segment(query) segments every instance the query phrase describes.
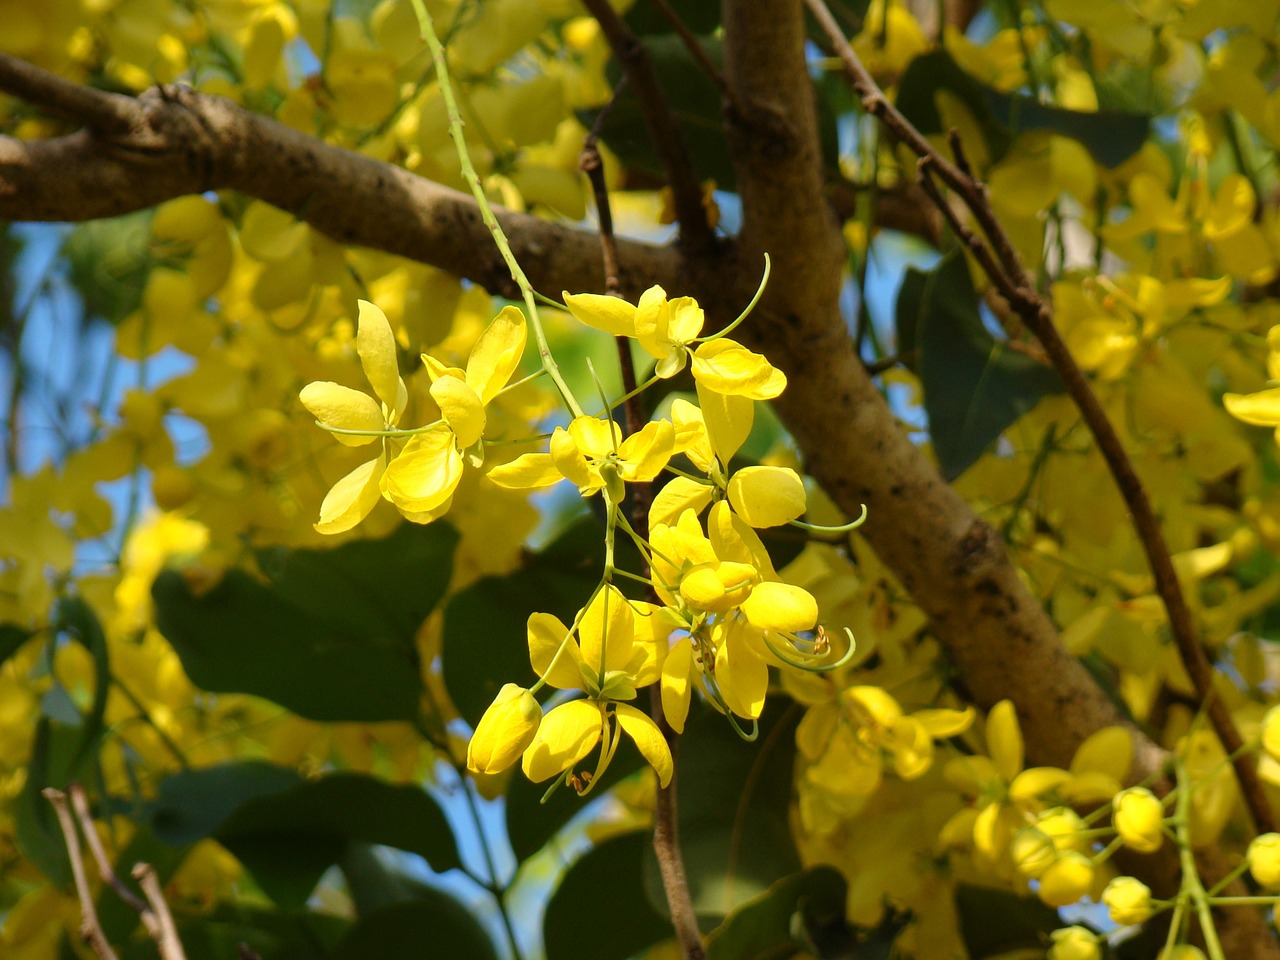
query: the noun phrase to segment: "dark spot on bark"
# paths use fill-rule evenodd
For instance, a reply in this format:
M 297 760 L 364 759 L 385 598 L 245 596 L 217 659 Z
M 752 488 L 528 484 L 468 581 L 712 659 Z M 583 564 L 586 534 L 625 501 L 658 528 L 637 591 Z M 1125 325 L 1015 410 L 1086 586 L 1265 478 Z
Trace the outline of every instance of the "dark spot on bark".
M 892 496 L 897 497 L 901 496 L 905 489 L 905 485 L 900 483 L 890 486 L 890 492 Z

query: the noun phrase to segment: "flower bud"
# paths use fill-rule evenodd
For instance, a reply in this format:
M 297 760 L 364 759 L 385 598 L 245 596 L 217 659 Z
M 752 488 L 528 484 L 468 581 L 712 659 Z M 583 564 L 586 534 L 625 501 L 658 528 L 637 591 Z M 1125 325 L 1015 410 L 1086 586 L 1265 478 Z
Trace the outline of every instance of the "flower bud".
M 1138 787 L 1125 790 L 1115 796 L 1113 824 L 1126 847 L 1142 853 L 1152 853 L 1163 845 L 1163 824 L 1164 814 L 1162 802 L 1149 789 Z
M 1198 947 L 1188 944 L 1179 944 L 1161 950 L 1156 960 L 1206 960 L 1206 955 Z
M 1096 869 L 1090 858 L 1076 850 L 1067 850 L 1042 874 L 1037 892 L 1042 902 L 1057 909 L 1072 904 L 1089 894 L 1094 884 Z
M 1246 855 L 1250 871 L 1257 882 L 1263 887 L 1271 891 L 1280 890 L 1280 833 L 1267 833 L 1256 837 L 1250 845 Z
M 1050 934 L 1052 943 L 1047 955 L 1047 960 L 1101 960 L 1101 951 L 1097 935 L 1087 928 L 1079 926 L 1071 926 L 1054 930 Z
M 1020 829 L 1014 837 L 1010 847 L 1011 856 L 1020 874 L 1029 879 L 1038 879 L 1057 858 L 1058 853 L 1052 838 L 1036 827 L 1029 826 Z
M 507 683 L 501 689 L 478 723 L 468 746 L 466 767 L 474 773 L 499 773 L 512 765 L 532 742 L 542 720 L 542 709 L 530 691 L 515 684 Z
M 1082 835 L 1089 827 L 1074 810 L 1066 807 L 1056 807 L 1044 811 L 1037 815 L 1036 826 L 1051 838 L 1059 852 L 1071 850 L 1082 852 L 1087 849 L 1087 842 Z
M 1118 924 L 1125 925 L 1140 924 L 1150 917 L 1154 911 L 1150 889 L 1140 881 L 1130 876 L 1120 876 L 1109 882 L 1102 895 L 1102 902 L 1108 908 L 1111 919 Z

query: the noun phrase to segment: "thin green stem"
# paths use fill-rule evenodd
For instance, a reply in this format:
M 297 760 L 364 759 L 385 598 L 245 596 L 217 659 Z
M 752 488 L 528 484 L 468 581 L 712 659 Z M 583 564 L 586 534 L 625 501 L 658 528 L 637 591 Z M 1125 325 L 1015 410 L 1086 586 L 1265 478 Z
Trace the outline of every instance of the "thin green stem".
M 1175 815 L 1175 828 L 1182 871 L 1182 890 L 1178 897 L 1189 899 L 1196 913 L 1204 938 L 1209 960 L 1226 960 L 1215 927 L 1208 898 L 1199 876 L 1192 847 L 1190 833 L 1190 809 L 1191 789 L 1180 789 Z M 1176 779 L 1180 787 L 1186 787 L 1189 783 L 1184 758 L 1178 757 L 1175 762 Z
M 463 175 L 479 208 L 483 220 L 522 295 L 530 323 L 533 329 L 543 367 L 554 382 L 565 404 L 573 416 L 581 416 L 583 411 L 564 379 L 552 354 L 539 317 L 537 302 L 532 285 L 514 256 L 506 236 L 495 216 L 469 154 L 463 133 L 463 122 L 448 70 L 444 49 L 423 0 L 411 0 L 418 22 L 422 38 L 427 43 L 436 67 L 437 80 L 448 112 L 451 135 L 455 143 Z

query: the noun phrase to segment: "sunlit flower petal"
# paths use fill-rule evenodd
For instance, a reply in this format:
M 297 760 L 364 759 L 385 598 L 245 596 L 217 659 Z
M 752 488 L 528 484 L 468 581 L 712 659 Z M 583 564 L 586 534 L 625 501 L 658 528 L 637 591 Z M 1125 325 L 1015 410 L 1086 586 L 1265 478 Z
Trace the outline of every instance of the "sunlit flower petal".
M 631 737 L 642 755 L 658 775 L 660 786 L 665 787 L 669 784 L 673 773 L 673 761 L 669 747 L 665 738 L 655 722 L 646 714 L 627 704 L 615 704 L 616 717 L 620 726 Z
M 522 756 L 522 770 L 531 781 L 541 782 L 566 771 L 587 756 L 600 740 L 603 730 L 602 705 L 588 700 L 575 700 L 557 707 L 545 715 L 533 740 Z
M 384 429 L 385 424 L 381 409 L 376 401 L 367 394 L 329 381 L 320 381 L 307 384 L 300 393 L 300 399 L 306 409 L 325 427 L 336 427 L 341 429 L 378 431 Z M 364 436 L 335 433 L 334 437 L 342 444 L 352 446 L 365 445 L 379 438 L 371 435 Z
M 357 349 L 363 369 L 375 393 L 394 417 L 403 411 L 407 398 L 406 389 L 399 375 L 396 344 L 389 322 L 381 309 L 369 301 L 359 300 L 357 340 Z
M 319 522 L 314 525 L 318 533 L 335 534 L 351 529 L 361 522 L 372 510 L 380 497 L 379 482 L 383 475 L 386 464 L 385 453 L 375 459 L 359 466 L 336 483 L 327 494 L 321 506 Z

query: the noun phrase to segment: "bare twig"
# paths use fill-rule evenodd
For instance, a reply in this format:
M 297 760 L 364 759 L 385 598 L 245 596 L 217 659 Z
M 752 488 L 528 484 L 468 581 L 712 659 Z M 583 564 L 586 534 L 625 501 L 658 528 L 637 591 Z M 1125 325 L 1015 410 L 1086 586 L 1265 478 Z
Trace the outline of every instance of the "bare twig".
M 142 915 L 162 960 L 186 960 L 185 952 L 176 930 L 172 915 L 166 902 L 155 871 L 151 865 L 144 863 L 137 863 L 132 870 L 132 874 L 141 886 L 150 909 Z M 148 914 L 152 916 L 148 923 Z
M 123 901 L 141 916 L 148 910 L 147 903 L 126 886 L 116 873 L 109 860 L 94 825 L 86 794 L 82 786 L 76 782 L 68 787 L 68 793 L 76 816 L 101 876 Z
M 46 788 L 42 793 L 54 808 L 69 856 L 76 890 L 82 913 L 80 935 L 101 960 L 118 960 L 117 955 L 108 942 L 100 923 L 84 869 L 78 832 L 75 821 L 68 806 L 66 794 L 53 788 Z
M 703 960 L 705 953 L 693 906 L 679 844 L 677 824 L 676 778 L 674 774 L 667 787 L 657 786 L 654 819 L 653 845 L 673 926 L 685 960 Z M 606 295 L 619 296 L 619 262 L 602 159 L 596 145 L 595 130 L 586 139 L 578 164 L 591 181 L 598 213 Z M 637 389 L 637 379 L 629 337 L 615 337 L 624 393 L 628 395 L 624 410 L 624 436 L 630 436 L 642 428 L 646 418 Z M 648 514 L 652 499 L 652 483 L 631 484 L 631 527 L 642 537 L 648 536 Z M 674 761 L 679 739 L 666 721 L 657 685 L 651 692 L 650 713 L 665 737 Z M 646 599 L 650 602 L 660 602 L 651 586 Z M 647 578 L 652 572 L 646 567 L 642 574 Z
M 642 42 L 631 32 L 608 0 L 583 0 L 584 6 L 598 22 L 611 49 L 620 62 L 637 98 L 649 135 L 662 163 L 671 190 L 682 241 L 696 248 L 709 247 L 715 238 L 702 202 L 702 191 L 680 130 L 659 82 L 651 60 Z
M 945 160 L 887 99 L 842 35 L 822 0 L 804 0 L 840 56 L 865 108 L 883 122 L 893 137 L 920 156 L 921 184 L 1040 343 L 1084 418 L 1128 508 L 1166 611 L 1179 654 L 1224 749 L 1235 757 L 1234 769 L 1257 830 L 1267 833 L 1276 830 L 1276 820 L 1263 791 L 1253 756 L 1240 749 L 1244 743 L 1222 698 L 1215 691 L 1213 669 L 1199 641 L 1163 532 L 1145 489 L 1104 409 L 1053 323 L 1049 305 L 1041 297 L 994 212 L 984 184 L 972 175 L 960 151 L 954 164 Z M 934 173 L 958 194 L 986 236 L 986 244 L 962 226 L 930 176 Z M 960 141 L 952 136 L 953 150 Z

